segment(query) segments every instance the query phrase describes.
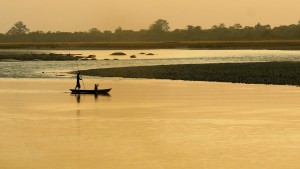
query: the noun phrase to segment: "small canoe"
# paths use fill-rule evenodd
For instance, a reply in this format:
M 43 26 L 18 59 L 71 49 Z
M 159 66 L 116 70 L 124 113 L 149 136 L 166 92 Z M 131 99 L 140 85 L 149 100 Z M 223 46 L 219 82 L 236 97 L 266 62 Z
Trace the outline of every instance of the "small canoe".
M 101 94 L 107 94 L 111 89 L 112 88 L 108 89 L 99 89 L 97 92 L 97 93 L 96 92 L 96 90 L 80 90 L 70 89 L 72 92 L 72 94 Z

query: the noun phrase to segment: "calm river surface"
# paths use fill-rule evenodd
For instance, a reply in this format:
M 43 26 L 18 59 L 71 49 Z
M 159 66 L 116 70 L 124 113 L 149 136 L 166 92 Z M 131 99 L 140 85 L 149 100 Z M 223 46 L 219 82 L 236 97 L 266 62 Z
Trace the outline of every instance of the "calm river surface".
M 76 61 L 29 61 L 27 62 L 0 62 L 0 169 L 126 169 L 300 169 L 300 87 L 290 86 L 260 85 L 182 81 L 84 77 L 85 88 L 93 88 L 95 83 L 99 83 L 101 88 L 113 88 L 109 96 L 80 95 L 72 95 L 68 90 L 75 87 L 74 76 L 66 73 L 78 70 Z M 300 51 L 238 50 L 179 50 L 122 50 L 127 56 L 110 56 L 115 50 L 108 50 L 26 51 L 24 52 L 65 53 L 71 53 L 87 55 L 97 55 L 98 61 L 78 61 L 80 69 L 152 65 L 245 62 L 288 61 L 300 61 Z M 141 52 L 154 53 L 154 56 L 140 55 Z M 137 59 L 130 59 L 129 55 L 136 55 Z
M 300 61 L 300 51 L 261 50 L 198 50 L 162 49 L 160 50 L 122 50 L 122 52 L 126 53 L 126 56 L 111 56 L 110 54 L 114 52 L 118 52 L 118 50 L 33 50 L 0 50 L 0 52 L 28 52 L 43 53 L 82 54 L 83 56 L 96 55 L 98 60 L 94 61 L 78 61 L 79 69 L 86 69 L 101 68 L 120 67 L 137 66 L 158 65 L 181 64 L 215 63 L 251 62 L 289 61 Z M 76 61 L 29 61 L 25 62 L 0 62 L 0 77 L 27 78 L 63 78 L 71 76 L 65 73 L 68 72 L 77 70 L 77 65 Z M 130 55 L 136 55 L 137 59 L 130 59 Z M 139 54 L 142 53 L 152 53 L 155 54 L 150 56 L 143 54 Z
M 111 96 L 77 95 L 72 95 L 66 91 L 74 85 L 74 81 L 69 79 L 0 79 L 0 169 L 7 169 L 123 169 L 251 169 L 300 169 L 300 87 L 261 85 L 247 85 L 241 84 L 155 80 L 128 80 L 122 79 L 100 80 L 101 87 L 112 87 Z M 99 79 L 88 79 L 85 86 L 93 86 Z

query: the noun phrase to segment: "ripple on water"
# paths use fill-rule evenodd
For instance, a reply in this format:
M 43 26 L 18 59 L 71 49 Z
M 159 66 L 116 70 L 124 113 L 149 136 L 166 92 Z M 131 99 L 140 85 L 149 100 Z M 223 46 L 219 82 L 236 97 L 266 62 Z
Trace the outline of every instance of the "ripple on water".
M 213 63 L 228 63 L 251 62 L 262 62 L 285 61 L 300 61 L 300 51 L 261 50 L 190 50 L 168 49 L 164 49 L 160 50 L 123 50 L 128 56 L 112 56 L 109 55 L 116 50 L 50 50 L 36 51 L 34 52 L 57 53 L 73 53 L 87 55 L 92 54 L 97 55 L 98 60 L 88 61 L 62 61 L 37 61 L 15 62 L 0 62 L 0 77 L 5 78 L 67 78 L 74 77 L 67 74 L 67 72 L 78 70 L 77 65 L 78 64 L 81 70 L 87 69 L 120 67 L 141 66 L 161 65 L 180 64 L 190 64 Z M 141 55 L 140 52 L 151 53 L 156 54 L 152 56 Z M 136 55 L 137 59 L 131 59 L 128 57 L 132 54 Z M 117 57 L 118 60 L 112 60 Z M 30 52 L 27 49 L 26 52 Z

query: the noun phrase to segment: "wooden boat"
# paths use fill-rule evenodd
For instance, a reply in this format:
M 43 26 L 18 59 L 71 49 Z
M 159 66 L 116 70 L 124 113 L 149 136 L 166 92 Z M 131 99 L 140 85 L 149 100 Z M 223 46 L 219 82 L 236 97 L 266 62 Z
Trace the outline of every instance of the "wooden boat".
M 83 79 L 81 78 L 79 69 L 78 64 L 76 59 L 76 62 L 78 70 L 76 80 L 77 80 L 76 87 L 75 89 L 70 89 L 72 93 L 70 94 L 93 94 L 97 95 L 100 94 L 104 95 L 108 95 L 108 92 L 113 88 L 103 89 L 98 89 L 99 84 L 95 84 L 94 89 L 94 90 L 80 90 L 80 81 L 81 79 L 84 87 Z M 92 57 L 95 55 L 89 55 Z M 79 90 L 76 90 L 76 88 L 79 88 Z M 83 88 L 85 89 L 85 87 Z
M 97 91 L 95 90 L 80 90 L 70 89 L 72 92 L 72 94 L 106 94 L 112 89 L 110 88 L 108 89 L 98 89 Z

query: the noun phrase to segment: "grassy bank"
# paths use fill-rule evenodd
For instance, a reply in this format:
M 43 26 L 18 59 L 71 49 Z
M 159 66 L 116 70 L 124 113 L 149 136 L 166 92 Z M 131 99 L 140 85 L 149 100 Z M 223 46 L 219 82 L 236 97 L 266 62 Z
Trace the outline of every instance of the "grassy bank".
M 79 56 L 75 56 L 70 54 L 62 54 L 48 53 L 50 54 L 43 53 L 37 54 L 39 53 L 29 53 L 31 54 L 25 53 L 1 53 L 0 51 L 0 62 L 5 61 L 33 61 L 37 60 L 46 61 L 58 61 L 77 60 L 83 57 Z
M 300 63 L 296 62 L 268 62 L 266 63 L 232 63 L 210 64 L 200 64 L 178 65 L 147 66 L 135 67 L 114 68 L 100 69 L 95 69 L 82 71 L 83 75 L 110 77 L 141 78 L 160 79 L 182 80 L 197 81 L 204 81 L 227 82 L 239 83 L 258 84 L 265 84 L 288 85 L 293 85 L 300 86 Z
M 0 43 L 0 49 L 171 49 L 175 48 L 206 49 L 268 49 L 273 50 L 277 49 L 282 50 L 290 50 L 288 49 L 299 50 L 300 48 L 300 41 L 180 41 L 178 42 L 56 42 L 34 43 Z

